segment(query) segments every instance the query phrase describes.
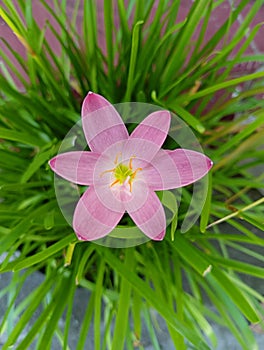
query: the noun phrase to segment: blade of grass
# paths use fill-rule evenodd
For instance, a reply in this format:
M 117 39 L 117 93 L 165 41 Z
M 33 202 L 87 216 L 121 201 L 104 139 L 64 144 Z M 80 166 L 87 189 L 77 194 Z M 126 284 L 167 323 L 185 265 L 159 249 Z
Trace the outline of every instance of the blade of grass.
M 55 305 L 53 312 L 47 323 L 45 330 L 40 338 L 38 348 L 43 350 L 45 347 L 49 349 L 51 345 L 53 336 L 56 329 L 57 324 L 62 316 L 64 310 L 68 303 L 71 288 L 67 288 L 72 280 L 73 281 L 70 274 L 63 273 L 65 274 L 57 275 L 57 285 L 52 297 L 51 303 L 54 303 Z
M 223 257 L 211 256 L 209 260 L 211 260 L 212 263 L 216 263 L 227 268 L 243 273 L 260 278 L 263 278 L 264 274 L 264 270 L 262 267 L 254 266 L 250 264 L 230 259 Z
M 70 234 L 56 243 L 42 251 L 34 255 L 24 259 L 20 262 L 18 264 L 14 264 L 13 270 L 16 271 L 26 268 L 27 268 L 35 264 L 37 264 L 61 251 L 69 244 L 73 243 L 76 239 L 75 235 L 74 234 Z
M 95 301 L 95 292 L 93 292 L 90 297 L 88 302 L 84 318 L 81 326 L 80 333 L 78 338 L 78 342 L 76 348 L 76 350 L 82 350 L 86 349 L 85 346 L 87 336 L 92 319 L 93 311 L 94 313 Z
M 97 57 L 97 35 L 96 14 L 96 10 L 97 6 L 95 2 L 93 0 L 89 1 L 84 2 L 83 14 L 84 18 L 83 23 L 83 37 L 85 48 L 86 54 L 90 62 L 89 68 L 89 72 L 91 81 L 91 87 L 92 91 L 97 92 L 98 87 L 97 84 L 97 63 L 96 65 Z
M 124 101 L 130 101 L 131 99 L 131 95 L 133 90 L 134 82 L 135 69 L 136 67 L 137 55 L 139 44 L 140 27 L 144 22 L 142 21 L 138 21 L 135 25 L 133 29 L 132 37 L 131 50 L 130 56 L 129 71 L 128 75 L 126 92 L 125 94 Z
M 189 327 L 182 321 L 178 320 L 177 316 L 168 310 L 164 303 L 164 302 L 157 303 L 155 292 L 144 282 L 137 276 L 133 272 L 129 272 L 129 270 L 108 250 L 102 249 L 99 246 L 100 254 L 102 254 L 109 265 L 125 278 L 128 280 L 141 296 L 147 299 L 148 303 L 158 311 L 165 319 L 168 323 L 193 344 L 199 344 L 197 347 L 198 350 L 209 350 L 209 348 L 206 344 L 202 338 L 198 337 L 196 333 Z
M 27 309 L 20 318 L 13 329 L 12 333 L 11 333 L 6 342 L 3 346 L 2 350 L 8 350 L 10 346 L 14 344 L 24 328 L 28 322 L 32 317 L 33 314 L 38 307 L 49 290 L 54 282 L 53 280 L 54 276 L 49 277 L 51 278 L 45 280 L 34 292 L 35 298 L 31 302 Z
M 262 78 L 264 77 L 264 72 L 258 72 L 250 74 L 249 74 L 245 76 L 233 79 L 223 82 L 216 84 L 215 85 L 200 91 L 193 94 L 182 95 L 182 96 L 177 99 L 176 99 L 175 103 L 179 103 L 179 104 L 184 101 L 189 101 L 203 97 L 207 95 L 225 88 L 235 86 L 247 81 L 250 81 L 255 79 Z
M 188 19 L 185 25 L 181 31 L 179 38 L 177 42 L 177 46 L 175 47 L 174 52 L 170 57 L 162 76 L 162 83 L 167 86 L 167 83 L 174 74 L 174 72 L 179 70 L 185 59 L 184 57 L 186 44 L 189 42 L 198 24 L 203 16 L 203 14 L 208 4 L 208 0 L 201 0 L 194 3 L 193 4 L 191 9 L 188 15 Z
M 212 175 L 210 172 L 208 175 L 208 187 L 205 201 L 204 206 L 201 213 L 200 225 L 200 229 L 202 233 L 205 233 L 208 223 L 211 210 L 212 192 Z
M 113 4 L 112 0 L 104 0 L 104 13 L 105 33 L 105 37 L 107 52 L 107 56 L 106 54 L 107 60 L 107 65 L 109 72 L 109 79 L 113 80 L 114 60 L 114 46 L 113 39 L 114 41 L 113 34 L 114 21 L 113 16 Z
M 178 235 L 175 241 L 175 243 L 171 245 L 185 261 L 192 266 L 200 275 L 207 279 L 210 283 L 214 284 L 216 280 L 216 283 L 220 283 L 222 287 L 241 311 L 244 313 L 247 318 L 253 322 L 258 322 L 258 316 L 255 311 L 251 304 L 245 295 L 241 293 L 237 287 L 233 285 L 231 285 L 227 275 L 223 272 L 216 268 L 212 269 L 212 265 L 210 264 L 210 260 L 206 258 L 204 254 L 202 256 L 200 251 L 195 248 L 184 238 Z
M 32 135 L 25 133 L 13 130 L 11 130 L 4 128 L 0 128 L 0 138 L 7 140 L 16 141 L 25 144 L 33 146 L 41 146 L 45 143 L 40 138 L 36 138 Z
M 99 330 L 100 330 L 101 320 L 101 307 L 103 291 L 103 283 L 105 271 L 105 263 L 103 259 L 101 259 L 98 269 L 97 274 L 97 278 L 95 288 L 94 312 L 94 349 L 97 350 L 101 350 L 101 334 Z
M 120 292 L 120 296 L 119 300 L 115 326 L 112 344 L 111 350 L 123 350 L 126 336 L 126 332 L 128 324 L 131 293 L 131 285 L 126 279 L 122 278 L 121 283 Z M 134 252 L 132 248 L 127 248 L 125 252 L 125 257 L 124 264 L 126 268 L 132 271 L 134 264 L 134 256 L 133 252 Z

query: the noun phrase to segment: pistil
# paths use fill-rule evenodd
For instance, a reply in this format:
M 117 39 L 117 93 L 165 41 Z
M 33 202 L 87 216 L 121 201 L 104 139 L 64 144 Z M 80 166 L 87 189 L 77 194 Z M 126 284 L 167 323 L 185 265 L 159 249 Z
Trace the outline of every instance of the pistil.
M 126 183 L 129 185 L 129 190 L 131 194 L 132 192 L 132 183 L 135 178 L 137 173 L 142 170 L 142 168 L 138 168 L 133 171 L 133 167 L 132 163 L 134 158 L 137 158 L 134 156 L 130 157 L 128 165 L 121 163 L 118 164 L 118 159 L 121 154 L 119 153 L 118 153 L 115 159 L 114 164 L 117 164 L 115 168 L 107 170 L 106 170 L 100 174 L 101 178 L 105 173 L 113 173 L 115 178 L 115 180 L 111 183 L 110 187 L 112 187 L 118 184 L 123 185 Z

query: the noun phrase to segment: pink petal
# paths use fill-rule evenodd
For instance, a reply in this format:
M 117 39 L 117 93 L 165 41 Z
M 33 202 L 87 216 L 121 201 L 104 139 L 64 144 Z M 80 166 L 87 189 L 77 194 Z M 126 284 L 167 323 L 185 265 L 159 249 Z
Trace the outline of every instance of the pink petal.
M 119 185 L 114 186 L 110 188 L 110 183 L 103 185 L 99 184 L 95 184 L 95 191 L 99 200 L 102 204 L 103 206 L 107 208 L 111 211 L 119 213 L 124 213 L 125 209 L 123 201 L 121 197 L 116 193 L 115 192 L 119 187 Z
M 151 161 L 159 151 L 160 150 L 160 146 L 156 143 L 145 139 L 129 138 L 124 145 L 122 151 L 122 162 L 124 163 L 128 162 L 131 157 L 133 157 L 133 168 L 141 167 L 145 167 L 147 163 L 151 162 Z
M 91 92 L 90 91 L 84 100 L 82 107 L 82 115 L 83 127 L 86 139 L 91 150 L 97 152 L 101 153 L 111 145 L 117 141 L 124 140 L 128 138 L 128 133 L 126 128 L 120 116 L 116 110 L 106 99 L 99 95 Z
M 141 122 L 132 133 L 129 138 L 137 138 L 146 140 L 156 144 L 160 148 L 164 142 L 167 136 L 169 130 L 171 117 L 169 112 L 161 110 L 156 112 L 152 113 Z
M 131 213 L 140 210 L 148 200 L 150 190 L 148 185 L 143 181 L 139 178 L 138 180 L 137 178 L 133 181 L 132 186 L 131 197 L 128 197 L 123 199 L 123 203 L 127 212 Z
M 153 191 L 149 191 L 148 197 L 144 204 L 136 211 L 131 212 L 128 210 L 129 214 L 135 223 L 140 229 L 143 233 L 149 237 L 154 240 L 162 240 L 164 237 L 166 229 L 166 222 L 165 213 L 161 203 L 158 197 Z
M 80 240 L 88 240 L 86 241 L 95 240 L 101 238 L 105 236 L 113 230 L 123 216 L 123 213 L 119 213 L 111 210 L 103 205 L 101 201 L 99 200 L 95 191 L 93 187 L 89 187 L 87 191 L 83 194 L 78 203 L 75 210 L 73 220 L 73 227 L 76 234 Z
M 82 151 L 77 151 L 75 152 L 69 152 L 60 154 L 56 156 L 49 161 L 49 164 L 51 168 L 55 173 L 69 181 L 82 185 L 91 185 L 93 182 L 93 174 L 95 166 L 100 154 L 92 152 Z
M 150 166 L 147 166 L 144 170 L 144 177 L 149 186 L 154 190 L 166 190 L 186 186 L 200 179 L 208 173 L 213 164 L 211 160 L 203 154 L 195 151 L 183 149 L 177 149 L 173 151 L 165 150 L 161 149 L 153 159 Z

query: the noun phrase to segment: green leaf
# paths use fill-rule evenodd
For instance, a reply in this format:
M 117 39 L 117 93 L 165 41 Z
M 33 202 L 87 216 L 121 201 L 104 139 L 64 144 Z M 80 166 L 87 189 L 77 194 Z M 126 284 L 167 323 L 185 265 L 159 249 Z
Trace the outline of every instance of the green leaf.
M 173 328 L 187 339 L 193 344 L 196 344 L 198 350 L 209 350 L 209 348 L 206 344 L 203 339 L 198 337 L 196 333 L 194 333 L 192 329 L 183 322 L 179 320 L 176 315 L 169 311 L 164 302 L 160 300 L 158 304 L 155 293 L 145 282 L 144 282 L 134 273 L 129 271 L 109 250 L 103 249 L 98 249 L 107 262 L 112 268 L 117 270 L 119 274 L 123 277 L 128 280 L 135 290 L 143 297 L 147 299 L 148 303 L 158 311 L 171 326 Z
M 256 72 L 258 73 L 254 73 L 250 74 L 237 78 L 222 82 L 219 83 L 200 91 L 193 94 L 182 95 L 181 97 L 177 98 L 175 102 L 179 103 L 179 104 L 183 102 L 189 101 L 200 98 L 225 88 L 233 86 L 236 86 L 244 82 L 264 77 L 264 72 Z
M 234 303 L 241 311 L 250 322 L 255 323 L 260 321 L 259 315 L 255 309 L 253 304 L 250 302 L 248 297 L 235 285 L 231 282 L 227 274 L 223 272 L 218 269 L 213 269 L 213 273 L 210 275 L 209 273 L 206 277 L 210 283 L 214 284 L 215 283 L 220 284 L 225 291 L 226 295 L 229 295 Z
M 43 251 L 36 254 L 30 257 L 24 259 L 20 262 L 16 264 L 14 264 L 13 270 L 16 271 L 26 268 L 27 268 L 35 264 L 41 263 L 41 262 L 46 260 L 57 253 L 61 251 L 68 245 L 76 241 L 76 237 L 74 234 L 70 234 L 65 237 L 51 246 L 47 248 Z
M 52 297 L 51 303 L 55 304 L 53 311 L 46 325 L 46 327 L 39 341 L 39 346 L 38 344 L 39 349 L 50 348 L 52 341 L 54 331 L 59 321 L 62 316 L 63 312 L 67 305 L 70 294 L 71 288 L 68 287 L 73 281 L 70 274 L 64 273 L 57 282 L 57 287 Z
M 130 101 L 133 88 L 134 74 L 136 66 L 137 55 L 139 43 L 140 27 L 144 22 L 145 21 L 138 21 L 135 25 L 133 30 L 132 37 L 131 50 L 130 57 L 129 70 L 127 82 L 127 87 L 124 99 L 124 101 Z
M 194 3 L 191 8 L 189 12 L 187 21 L 181 32 L 175 48 L 173 54 L 169 58 L 169 62 L 168 62 L 163 74 L 163 81 L 167 81 L 173 74 L 175 70 L 179 70 L 179 67 L 183 64 L 186 55 L 185 52 L 186 45 L 190 40 L 196 28 L 200 21 L 203 16 L 205 9 L 207 8 L 208 2 L 207 0 L 201 0 Z
M 4 350 L 8 350 L 10 346 L 14 345 L 16 341 L 28 322 L 32 317 L 32 316 L 35 311 L 39 306 L 51 287 L 54 282 L 54 275 L 44 280 L 44 281 L 36 290 L 31 293 L 31 295 L 34 295 L 34 299 L 32 299 L 30 305 L 20 318 L 13 329 L 2 349 Z
M 4 128 L 0 128 L 0 138 L 7 140 L 16 141 L 25 144 L 33 146 L 43 146 L 44 142 L 44 141 L 39 138 L 35 137 L 32 135 L 25 133 L 13 130 L 6 129 Z
M 201 134 L 205 132 L 206 129 L 202 123 L 190 113 L 185 109 L 180 106 L 176 103 L 171 103 L 173 104 L 168 104 L 167 106 L 181 117 L 186 123 L 192 127 Z
M 178 235 L 175 241 L 172 246 L 185 261 L 202 276 L 204 276 L 208 281 L 214 285 L 214 283 L 219 283 L 232 300 L 250 321 L 254 323 L 259 321 L 259 317 L 254 308 L 247 298 L 235 285 L 230 283 L 228 276 L 218 268 L 211 264 L 210 257 L 206 258 L 204 254 L 197 249 L 192 246 L 186 239 Z
M 26 183 L 39 169 L 39 168 L 49 160 L 50 160 L 53 155 L 58 151 L 58 145 L 53 145 L 47 150 L 46 150 L 49 146 L 50 145 L 46 145 L 41 151 L 37 153 L 37 154 L 32 161 L 27 169 L 23 174 L 21 178 L 21 183 Z
M 208 222 L 211 210 L 212 192 L 212 174 L 213 173 L 209 172 L 208 177 L 208 187 L 205 201 L 204 206 L 201 213 L 200 228 L 201 232 L 204 233 L 208 224 Z
M 102 302 L 103 286 L 103 282 L 105 270 L 105 263 L 102 258 L 100 262 L 98 269 L 97 282 L 96 280 L 95 290 L 94 311 L 94 349 L 96 350 L 100 350 L 101 348 L 101 335 L 99 331 L 98 333 L 98 329 L 100 329 L 101 321 L 101 312 Z
M 127 279 L 122 278 L 120 290 L 120 294 L 117 313 L 113 339 L 112 344 L 112 349 L 119 350 L 123 350 L 125 341 L 127 327 L 128 325 L 129 314 L 131 294 L 131 286 Z M 133 271 L 134 261 L 134 256 L 132 248 L 127 248 L 125 254 L 125 259 L 124 263 L 125 267 L 131 271 Z
M 214 348 L 216 348 L 217 344 L 217 338 L 211 325 L 204 316 L 202 312 L 204 310 L 200 311 L 199 309 L 199 305 L 198 307 L 195 302 L 190 297 L 188 301 L 189 302 L 185 302 L 187 308 L 190 313 L 192 314 L 194 322 L 198 323 L 200 327 L 203 332 L 210 340 Z
M 88 301 L 87 306 L 82 324 L 81 326 L 79 335 L 76 350 L 84 350 L 85 348 L 85 344 L 87 337 L 87 336 L 92 319 L 93 314 L 94 310 L 95 298 L 95 293 L 94 291 L 91 295 L 89 300 Z
M 216 263 L 229 269 L 232 269 L 237 271 L 243 273 L 260 278 L 263 278 L 264 274 L 264 268 L 246 263 L 226 258 L 222 257 L 212 256 L 208 259 L 212 262 L 212 264 Z

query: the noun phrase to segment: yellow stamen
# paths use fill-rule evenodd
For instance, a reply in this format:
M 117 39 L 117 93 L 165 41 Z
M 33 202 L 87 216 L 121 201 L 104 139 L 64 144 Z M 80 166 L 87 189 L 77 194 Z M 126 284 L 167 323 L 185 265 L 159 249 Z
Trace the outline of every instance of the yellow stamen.
M 117 179 L 109 186 L 112 187 L 121 181 L 118 179 Z
M 132 156 L 131 158 L 130 156 L 129 165 L 129 169 L 133 170 L 132 169 L 133 167 L 132 166 L 132 162 L 135 157 L 136 156 Z
M 115 168 L 112 169 L 103 171 L 100 175 L 101 178 L 105 173 L 115 172 Z
M 133 179 L 134 179 L 138 171 L 141 171 L 143 169 L 140 167 L 136 169 L 131 176 Z
M 129 188 L 131 194 L 132 192 L 132 180 L 130 176 L 129 183 Z
M 117 165 L 118 163 L 118 159 L 120 155 L 120 158 L 122 154 L 120 151 L 116 156 L 114 163 L 115 164 Z
M 135 176 L 136 176 L 137 172 L 142 170 L 142 168 L 137 168 L 130 177 L 129 181 L 130 191 L 132 194 L 132 180 L 134 180 Z

